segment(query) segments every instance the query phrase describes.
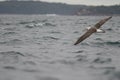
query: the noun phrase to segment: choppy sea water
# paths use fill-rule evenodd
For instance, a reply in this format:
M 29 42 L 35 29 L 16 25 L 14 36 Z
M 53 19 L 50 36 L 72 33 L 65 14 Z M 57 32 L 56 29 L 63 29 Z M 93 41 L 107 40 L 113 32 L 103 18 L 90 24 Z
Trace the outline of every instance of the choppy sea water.
M 84 29 L 89 26 L 92 26 L 99 21 L 108 16 L 69 16 L 49 15 L 0 15 L 0 80 L 120 80 L 120 17 L 118 16 L 112 16 L 114 17 L 102 26 L 102 28 L 107 32 L 105 33 L 96 33 L 91 36 L 78 45 L 77 46 L 73 45 L 76 40 L 84 33 Z

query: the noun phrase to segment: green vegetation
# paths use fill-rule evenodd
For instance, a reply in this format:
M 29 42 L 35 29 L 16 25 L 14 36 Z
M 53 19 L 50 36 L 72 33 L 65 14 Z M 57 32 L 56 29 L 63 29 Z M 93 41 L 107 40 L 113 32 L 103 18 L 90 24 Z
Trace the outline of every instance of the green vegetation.
M 120 5 L 108 6 L 93 6 L 77 5 L 71 5 L 59 3 L 51 3 L 36 1 L 3 1 L 5 2 L 0 2 L 0 14 L 52 14 L 67 15 L 120 15 Z

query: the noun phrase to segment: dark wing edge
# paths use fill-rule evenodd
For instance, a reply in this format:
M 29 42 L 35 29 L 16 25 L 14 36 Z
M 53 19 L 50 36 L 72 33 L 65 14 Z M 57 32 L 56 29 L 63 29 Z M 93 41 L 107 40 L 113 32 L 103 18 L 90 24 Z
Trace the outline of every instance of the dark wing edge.
M 90 30 L 88 31 L 79 38 L 78 39 L 74 44 L 75 45 L 79 44 L 81 42 L 91 35 L 91 34 L 95 32 L 92 31 Z
M 103 19 L 96 24 L 95 25 L 96 28 L 98 29 L 106 22 L 113 17 L 111 15 L 110 17 Z

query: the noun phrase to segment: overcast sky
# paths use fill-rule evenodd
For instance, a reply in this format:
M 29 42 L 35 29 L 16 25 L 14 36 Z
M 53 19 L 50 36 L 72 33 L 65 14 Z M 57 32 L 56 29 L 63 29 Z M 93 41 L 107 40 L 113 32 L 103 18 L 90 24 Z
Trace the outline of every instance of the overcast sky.
M 32 1 L 41 1 L 54 2 L 60 2 L 70 4 L 77 4 L 90 5 L 109 5 L 107 6 L 112 5 L 116 5 L 116 4 L 120 5 L 120 0 L 34 0 Z M 22 1 L 30 1 L 28 0 L 21 0 Z M 0 0 L 1 1 L 7 1 L 5 0 Z M 18 0 L 19 2 L 20 0 Z M 31 2 L 32 0 L 30 0 Z M 9 0 L 9 1 L 10 1 L 11 0 Z M 12 1 L 13 1 L 14 0 L 12 0 Z M 16 0 L 16 1 L 17 1 L 17 0 Z
M 79 4 L 92 5 L 111 5 L 120 4 L 120 0 L 39 0 L 42 1 L 55 2 L 61 2 L 71 4 Z

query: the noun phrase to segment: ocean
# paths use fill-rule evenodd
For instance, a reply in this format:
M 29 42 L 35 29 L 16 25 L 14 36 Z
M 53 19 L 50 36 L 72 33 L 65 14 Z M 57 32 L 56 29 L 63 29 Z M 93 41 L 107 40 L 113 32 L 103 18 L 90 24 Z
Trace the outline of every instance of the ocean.
M 55 15 L 0 15 L 0 80 L 120 80 L 120 16 L 114 16 L 101 27 L 103 29 L 107 32 L 105 33 L 95 33 L 85 40 L 79 44 L 78 45 L 74 45 L 75 41 L 83 34 L 85 33 L 84 29 L 89 26 L 93 26 L 102 19 L 103 19 L 109 16 L 73 16 L 57 15 L 53 14 Z

